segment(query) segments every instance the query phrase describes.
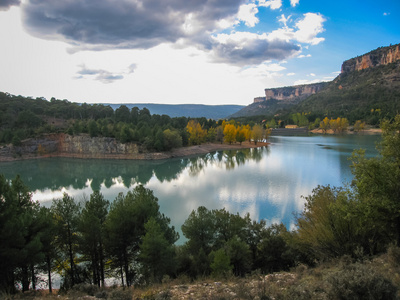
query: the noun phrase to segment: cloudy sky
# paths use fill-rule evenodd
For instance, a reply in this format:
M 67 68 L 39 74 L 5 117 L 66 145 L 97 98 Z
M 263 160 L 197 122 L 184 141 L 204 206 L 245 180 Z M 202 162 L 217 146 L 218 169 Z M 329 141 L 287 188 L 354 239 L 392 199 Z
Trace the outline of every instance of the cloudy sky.
M 379 47 L 400 42 L 400 0 L 340 0 L 332 1 L 310 0 L 61 0 L 0 0 L 0 91 L 24 96 L 67 99 L 73 102 L 102 103 L 153 103 L 234 104 L 249 105 L 256 96 L 263 96 L 265 88 L 332 80 L 338 74 L 343 61 Z

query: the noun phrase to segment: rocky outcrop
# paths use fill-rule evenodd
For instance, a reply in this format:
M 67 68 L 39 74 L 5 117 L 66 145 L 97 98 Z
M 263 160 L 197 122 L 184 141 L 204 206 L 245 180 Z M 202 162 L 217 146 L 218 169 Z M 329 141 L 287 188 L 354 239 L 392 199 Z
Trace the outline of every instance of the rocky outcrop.
M 150 152 L 140 145 L 133 143 L 119 143 L 115 138 L 99 137 L 91 137 L 87 135 L 72 136 L 64 134 L 54 134 L 35 139 L 29 139 L 22 141 L 21 145 L 17 146 L 9 145 L 0 147 L 0 161 L 8 161 L 52 157 L 64 157 L 88 159 L 125 159 L 148 160 L 155 160 L 206 154 L 217 151 L 264 147 L 269 143 L 257 143 L 257 144 L 245 142 L 241 144 L 230 144 L 210 143 L 187 147 L 181 147 L 165 152 Z
M 19 159 L 23 159 L 58 156 L 63 157 L 90 158 L 128 159 L 153 159 L 157 158 L 157 153 L 149 153 L 143 149 L 140 145 L 133 143 L 119 143 L 115 138 L 101 137 L 94 137 L 92 138 L 88 135 L 73 136 L 65 134 L 53 134 L 34 139 L 23 140 L 20 145 L 16 146 L 11 144 L 0 148 L 0 161 L 10 161 Z
M 62 155 L 71 155 L 76 157 L 89 158 L 99 158 L 126 157 L 133 158 L 143 153 L 141 147 L 134 143 L 120 143 L 115 138 L 105 137 L 91 137 L 87 135 L 72 136 L 70 135 L 61 135 L 59 142 L 59 147 L 58 152 Z
M 358 71 L 373 67 L 376 67 L 382 65 L 386 65 L 400 60 L 400 43 L 392 46 L 384 47 L 379 48 L 361 56 L 356 57 L 343 62 L 341 70 L 342 74 L 354 71 Z
M 58 135 L 48 135 L 35 139 L 31 139 L 23 140 L 20 145 L 14 145 L 10 144 L 5 146 L 0 146 L 0 161 L 9 161 L 17 159 L 26 158 L 33 158 L 39 156 L 43 156 L 55 153 L 57 153 L 59 148 L 59 139 Z
M 281 101 L 291 102 L 301 100 L 313 94 L 315 94 L 323 88 L 327 84 L 324 82 L 320 82 L 320 83 L 301 85 L 285 87 L 265 89 L 265 97 L 259 97 L 254 99 L 255 104 L 256 103 L 263 99 L 266 100 L 275 99 Z

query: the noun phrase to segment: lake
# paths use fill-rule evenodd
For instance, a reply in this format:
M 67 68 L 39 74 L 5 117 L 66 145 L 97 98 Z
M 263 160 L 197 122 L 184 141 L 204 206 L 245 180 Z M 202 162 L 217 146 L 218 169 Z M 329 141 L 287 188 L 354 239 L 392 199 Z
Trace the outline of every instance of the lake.
M 171 223 L 180 233 L 180 227 L 192 211 L 202 205 L 210 209 L 218 209 L 225 208 L 232 213 L 238 213 L 243 216 L 247 213 L 255 220 L 266 219 L 268 224 L 282 222 L 290 229 L 295 227 L 293 213 L 303 211 L 304 197 L 311 194 L 312 190 L 319 185 L 341 186 L 345 182 L 350 182 L 352 177 L 349 159 L 354 149 L 364 148 L 368 156 L 376 156 L 375 143 L 380 140 L 380 136 L 346 135 L 344 136 L 269 137 L 269 147 L 231 151 L 221 151 L 199 156 L 158 161 L 100 160 L 91 160 L 55 158 L 0 163 L 0 172 L 10 179 L 20 174 L 24 182 L 33 192 L 33 199 L 49 207 L 53 198 L 61 198 L 64 191 L 77 200 L 88 199 L 93 190 L 100 190 L 107 200 L 113 201 L 120 192 L 125 193 L 136 185 L 141 184 L 152 190 L 159 201 L 161 212 L 171 219 Z

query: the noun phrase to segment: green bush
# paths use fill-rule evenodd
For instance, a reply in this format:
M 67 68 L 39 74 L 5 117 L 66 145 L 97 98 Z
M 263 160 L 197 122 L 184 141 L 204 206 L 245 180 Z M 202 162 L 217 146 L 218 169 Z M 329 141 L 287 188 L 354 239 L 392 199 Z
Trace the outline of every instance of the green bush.
M 378 274 L 371 266 L 364 264 L 357 263 L 348 266 L 327 276 L 326 280 L 328 284 L 327 288 L 327 292 L 330 299 L 354 300 L 359 299 L 381 299 L 383 300 L 396 299 L 397 288 L 392 283 L 392 282 Z
M 132 292 L 130 289 L 126 289 L 116 288 L 117 289 L 113 289 L 108 295 L 108 299 L 123 300 L 131 300 L 132 298 Z

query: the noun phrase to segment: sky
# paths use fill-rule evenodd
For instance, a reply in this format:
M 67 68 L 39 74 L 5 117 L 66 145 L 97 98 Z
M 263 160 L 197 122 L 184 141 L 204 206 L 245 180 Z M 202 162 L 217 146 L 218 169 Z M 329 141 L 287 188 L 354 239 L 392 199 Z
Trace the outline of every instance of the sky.
M 0 0 L 0 91 L 34 98 L 38 97 L 62 99 L 83 103 L 141 103 L 221 105 L 226 104 L 250 105 L 255 97 L 264 96 L 263 89 L 332 80 L 339 74 L 342 62 L 382 46 L 400 43 L 400 0 L 340 0 L 332 1 L 310 0 L 61 0 Z

